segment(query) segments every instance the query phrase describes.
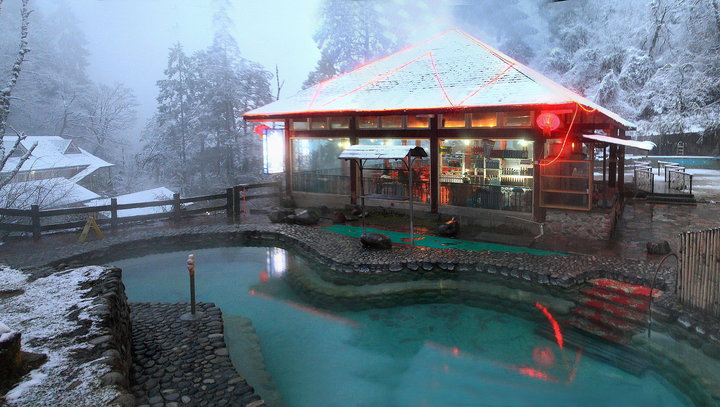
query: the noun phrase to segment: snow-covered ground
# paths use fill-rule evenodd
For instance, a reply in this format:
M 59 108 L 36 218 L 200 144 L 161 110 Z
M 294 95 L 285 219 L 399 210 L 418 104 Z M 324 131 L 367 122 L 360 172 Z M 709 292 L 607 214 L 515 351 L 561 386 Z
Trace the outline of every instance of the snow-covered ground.
M 98 317 L 92 311 L 91 298 L 82 298 L 87 291 L 79 286 L 84 282 L 96 280 L 103 271 L 103 267 L 93 266 L 80 268 L 58 273 L 30 282 L 26 274 L 0 265 L 0 286 L 2 290 L 24 290 L 23 294 L 0 300 L 0 319 L 10 330 L 22 332 L 22 350 L 47 355 L 49 360 L 39 368 L 26 375 L 18 385 L 9 391 L 5 397 L 8 406 L 62 406 L 85 407 L 106 405 L 119 395 L 110 387 L 100 385 L 99 378 L 111 369 L 99 359 L 86 362 L 79 361 L 72 355 L 80 355 L 92 346 L 77 333 L 83 327 L 79 321 L 90 322 L 89 332 L 83 334 L 89 338 L 99 335 Z M 76 310 L 80 310 L 76 318 L 69 315 Z
M 133 193 L 117 196 L 117 204 L 126 204 L 146 202 L 169 200 L 173 198 L 173 192 L 167 188 L 162 187 L 140 191 Z M 142 208 L 126 209 L 118 211 L 118 218 L 153 214 L 160 213 L 166 213 L 172 211 L 172 205 L 161 206 Z M 86 206 L 97 206 L 110 205 L 110 199 L 98 199 L 86 203 Z M 110 216 L 108 211 L 107 215 Z

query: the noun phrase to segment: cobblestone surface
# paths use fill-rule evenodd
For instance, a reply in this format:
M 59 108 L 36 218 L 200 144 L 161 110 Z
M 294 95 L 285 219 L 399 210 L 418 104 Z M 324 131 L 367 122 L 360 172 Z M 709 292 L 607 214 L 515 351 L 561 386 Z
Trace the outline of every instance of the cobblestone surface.
M 189 304 L 132 303 L 131 307 L 133 332 L 133 348 L 134 362 L 132 371 L 131 390 L 140 406 L 239 406 L 261 407 L 266 405 L 243 378 L 238 375 L 230 361 L 224 339 L 221 310 L 208 302 L 197 304 L 198 315 L 203 314 L 194 320 L 181 319 L 181 315 L 189 312 Z

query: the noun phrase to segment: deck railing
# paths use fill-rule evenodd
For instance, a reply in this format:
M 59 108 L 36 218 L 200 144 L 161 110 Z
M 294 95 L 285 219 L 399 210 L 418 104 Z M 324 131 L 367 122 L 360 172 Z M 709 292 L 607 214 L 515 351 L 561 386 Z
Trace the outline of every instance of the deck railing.
M 693 175 L 685 172 L 684 173 L 684 168 L 681 170 L 672 170 L 668 171 L 668 176 L 666 177 L 666 181 L 668 185 L 669 190 L 686 191 L 690 194 L 692 194 L 692 183 Z
M 634 179 L 635 187 L 636 191 L 642 191 L 650 193 L 654 193 L 654 174 L 651 168 L 647 167 L 639 167 L 634 169 Z
M 122 223 L 126 223 L 159 219 L 169 219 L 175 221 L 195 214 L 225 211 L 228 217 L 238 217 L 248 212 L 248 201 L 263 198 L 279 197 L 281 184 L 277 182 L 254 184 L 243 184 L 228 188 L 224 193 L 181 198 L 179 194 L 174 194 L 172 199 L 157 201 L 122 204 L 118 203 L 116 198 L 112 198 L 109 205 L 98 205 L 72 208 L 41 210 L 38 205 L 32 205 L 30 209 L 0 209 L 0 230 L 12 232 L 25 232 L 32 233 L 34 239 L 38 240 L 44 231 L 62 230 L 82 227 L 86 224 L 88 216 L 93 216 L 97 225 L 109 225 L 113 231 Z M 161 213 L 122 217 L 118 216 L 118 212 L 123 210 L 153 207 L 161 207 Z

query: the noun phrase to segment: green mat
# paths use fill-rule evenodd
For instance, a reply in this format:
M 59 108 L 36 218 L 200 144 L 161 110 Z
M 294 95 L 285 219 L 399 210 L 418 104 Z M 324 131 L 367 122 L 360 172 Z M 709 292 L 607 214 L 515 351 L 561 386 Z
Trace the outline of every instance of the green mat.
M 485 251 L 485 250 L 502 252 L 523 253 L 527 253 L 535 255 L 557 255 L 566 256 L 566 254 L 555 252 L 515 246 L 491 243 L 471 241 L 433 236 L 415 234 L 415 245 L 424 247 L 479 251 Z M 389 237 L 393 243 L 410 244 L 410 237 L 409 233 L 382 230 L 367 227 L 366 233 L 381 233 Z M 341 225 L 334 225 L 323 229 L 336 233 L 358 238 L 362 235 L 362 227 Z

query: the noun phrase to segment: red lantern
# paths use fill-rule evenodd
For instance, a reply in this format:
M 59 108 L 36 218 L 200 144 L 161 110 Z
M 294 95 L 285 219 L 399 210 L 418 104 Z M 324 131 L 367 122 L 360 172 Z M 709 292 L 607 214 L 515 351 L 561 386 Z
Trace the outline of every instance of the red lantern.
M 264 134 L 264 130 L 272 128 L 270 126 L 263 124 L 261 124 L 256 126 L 255 125 L 254 132 L 260 136 L 263 136 Z
M 550 132 L 559 128 L 561 123 L 559 118 L 556 114 L 547 112 L 542 112 L 544 113 L 539 114 L 536 120 L 536 123 L 539 128 L 546 132 Z

